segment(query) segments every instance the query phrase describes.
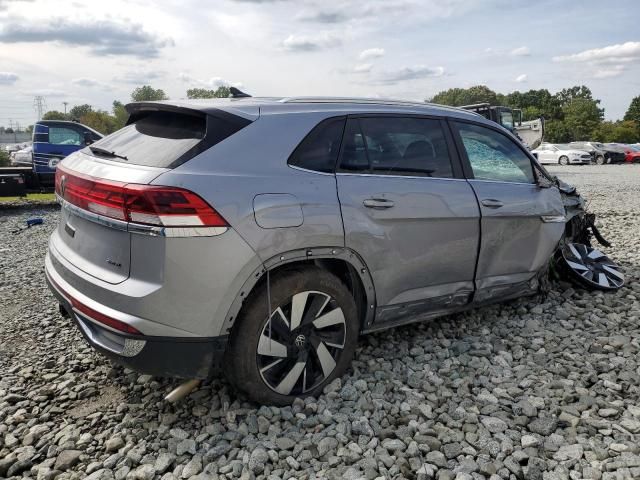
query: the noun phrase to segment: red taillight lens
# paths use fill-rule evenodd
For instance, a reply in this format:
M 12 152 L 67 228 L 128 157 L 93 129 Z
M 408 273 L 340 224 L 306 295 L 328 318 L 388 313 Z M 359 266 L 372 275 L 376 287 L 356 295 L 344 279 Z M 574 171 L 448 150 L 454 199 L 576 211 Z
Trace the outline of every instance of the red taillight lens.
M 228 226 L 227 222 L 206 202 L 195 193 L 180 188 L 133 184 L 103 180 L 71 172 L 59 165 L 56 172 L 55 189 L 59 196 L 70 203 L 84 210 L 119 220 L 164 227 L 221 227 Z

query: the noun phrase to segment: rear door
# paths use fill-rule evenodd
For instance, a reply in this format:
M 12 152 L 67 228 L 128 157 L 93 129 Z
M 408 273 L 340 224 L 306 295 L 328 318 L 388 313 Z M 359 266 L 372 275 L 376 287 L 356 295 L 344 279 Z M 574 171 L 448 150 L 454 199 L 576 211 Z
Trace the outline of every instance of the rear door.
M 477 300 L 508 295 L 510 291 L 517 291 L 526 283 L 534 280 L 535 275 L 548 261 L 556 247 L 564 230 L 564 207 L 557 187 L 543 188 L 537 185 L 531 159 L 518 142 L 497 128 L 465 122 L 453 122 L 454 128 L 458 134 L 459 149 L 463 154 L 463 167 L 480 205 L 481 217 L 481 242 L 476 276 Z
M 473 278 L 479 240 L 479 211 L 473 191 L 464 179 L 446 123 L 436 118 L 395 116 L 349 117 L 345 130 L 338 172 L 336 176 L 345 232 L 345 243 L 364 258 L 375 284 L 378 307 L 377 322 L 391 321 L 427 309 L 439 309 L 466 303 L 473 291 Z

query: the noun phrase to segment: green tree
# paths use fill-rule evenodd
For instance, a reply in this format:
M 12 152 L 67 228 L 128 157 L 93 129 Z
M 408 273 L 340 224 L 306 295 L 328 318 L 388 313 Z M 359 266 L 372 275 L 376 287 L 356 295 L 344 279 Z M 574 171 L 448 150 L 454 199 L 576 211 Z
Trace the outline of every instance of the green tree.
M 624 117 L 624 121 L 631 121 L 635 122 L 640 129 L 640 96 L 635 96 L 632 100 L 630 105 Z
M 432 103 L 454 106 L 460 106 L 481 103 L 488 103 L 492 105 L 498 105 L 499 103 L 497 93 L 483 85 L 478 85 L 466 89 L 462 88 L 452 88 L 438 93 L 428 101 Z
M 92 106 L 88 104 L 84 104 L 80 105 L 77 105 L 71 108 L 69 112 L 68 117 L 73 120 L 81 121 L 81 118 L 86 115 L 93 110 Z
M 54 111 L 49 111 L 44 114 L 42 118 L 44 120 L 67 120 L 68 116 L 64 114 L 65 113 L 59 111 L 53 110 Z
M 551 143 L 566 143 L 572 141 L 571 133 L 565 124 L 562 120 L 552 120 L 545 123 L 544 140 Z
M 112 133 L 116 130 L 116 118 L 107 112 L 102 110 L 91 110 L 79 119 L 81 123 L 88 126 L 101 133 L 106 135 Z
M 10 159 L 9 152 L 8 152 L 3 148 L 1 149 L 0 150 L 0 167 L 3 167 L 10 166 Z
M 26 126 L 25 132 L 31 134 L 33 133 L 34 126 L 33 124 Z
M 161 89 L 155 89 L 149 85 L 144 85 L 144 86 L 135 88 L 131 94 L 132 101 L 150 101 L 167 100 L 168 98 L 164 91 Z
M 210 89 L 196 88 L 192 88 L 187 90 L 187 98 L 191 99 L 202 98 L 200 99 L 219 98 L 228 98 L 230 94 L 230 89 L 226 86 L 219 86 L 216 90 Z
M 575 98 L 563 106 L 564 123 L 571 135 L 571 140 L 589 140 L 590 135 L 595 131 L 602 121 L 603 115 L 603 109 L 598 108 L 598 101 L 592 99 L 582 98 Z
M 562 114 L 561 105 L 560 101 L 546 89 L 532 90 L 524 92 L 515 91 L 505 96 L 505 104 L 513 108 L 520 108 L 523 112 L 523 120 L 531 120 L 542 117 L 548 120 L 557 119 L 561 118 Z
M 556 92 L 556 97 L 560 102 L 563 106 L 571 102 L 576 99 L 594 100 L 592 94 L 591 90 L 586 86 L 582 85 L 583 86 L 575 86 L 568 88 L 563 89 L 557 93 Z M 596 103 L 599 104 L 601 100 L 595 100 Z
M 114 124 L 117 130 L 124 127 L 128 119 L 128 114 L 123 103 L 119 101 L 114 100 L 112 109 L 114 117 Z

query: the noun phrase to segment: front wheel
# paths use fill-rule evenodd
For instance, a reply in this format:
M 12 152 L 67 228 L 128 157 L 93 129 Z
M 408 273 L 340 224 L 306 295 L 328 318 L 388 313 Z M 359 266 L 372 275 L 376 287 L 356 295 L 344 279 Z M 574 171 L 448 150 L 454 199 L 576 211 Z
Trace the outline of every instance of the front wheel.
M 280 405 L 290 404 L 296 397 L 317 396 L 327 384 L 343 373 L 349 366 L 355 350 L 359 331 L 356 305 L 353 297 L 341 280 L 325 270 L 315 267 L 299 269 L 292 269 L 273 276 L 268 290 L 266 283 L 250 296 L 232 332 L 226 356 L 227 376 L 231 383 L 260 403 Z M 269 310 L 268 295 L 271 299 L 271 309 Z
M 596 157 L 596 164 L 599 165 L 604 165 L 605 163 L 605 157 L 600 155 Z
M 562 165 L 569 165 L 569 161 L 568 157 L 563 155 L 559 159 L 559 164 Z

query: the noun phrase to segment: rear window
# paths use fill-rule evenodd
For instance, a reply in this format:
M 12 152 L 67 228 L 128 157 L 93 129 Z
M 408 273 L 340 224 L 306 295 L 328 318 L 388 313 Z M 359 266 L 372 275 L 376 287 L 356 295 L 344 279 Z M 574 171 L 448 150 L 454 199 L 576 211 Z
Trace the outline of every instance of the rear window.
M 103 154 L 91 152 L 90 147 L 94 146 L 113 153 L 118 156 L 103 155 L 110 160 L 139 165 L 168 168 L 174 168 L 226 138 L 235 133 L 250 122 L 244 119 L 230 115 L 220 118 L 209 115 L 189 114 L 167 111 L 142 112 L 132 118 L 132 123 L 91 145 L 87 152 L 100 158 Z

